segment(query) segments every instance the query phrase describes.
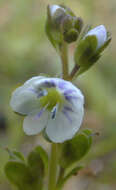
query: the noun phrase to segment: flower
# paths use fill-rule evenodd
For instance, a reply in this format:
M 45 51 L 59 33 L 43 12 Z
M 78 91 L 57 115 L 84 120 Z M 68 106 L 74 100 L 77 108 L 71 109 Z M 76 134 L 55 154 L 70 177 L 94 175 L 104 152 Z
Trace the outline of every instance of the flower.
M 13 92 L 10 103 L 11 106 L 14 111 L 23 115 L 26 115 L 23 125 L 24 132 L 28 135 L 34 135 L 39 133 L 43 130 L 51 141 L 58 143 L 59 143 L 72 138 L 79 129 L 83 119 L 84 111 L 83 105 L 84 103 L 84 98 L 80 90 L 70 82 L 57 78 L 49 78 L 40 76 L 36 76 L 25 82 L 24 85 L 18 88 Z
M 85 37 L 90 36 L 94 36 L 92 35 L 96 36 L 97 40 L 97 44 L 96 51 L 98 49 L 103 45 L 104 45 L 107 40 L 107 31 L 104 25 L 102 25 L 95 27 L 95 28 L 90 30 L 85 36 Z

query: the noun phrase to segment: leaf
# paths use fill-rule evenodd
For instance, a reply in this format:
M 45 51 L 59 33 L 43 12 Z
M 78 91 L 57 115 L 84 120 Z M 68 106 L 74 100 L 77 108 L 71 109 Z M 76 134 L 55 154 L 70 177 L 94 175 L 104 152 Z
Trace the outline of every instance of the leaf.
M 92 144 L 92 131 L 89 129 L 85 129 L 82 131 L 86 136 L 87 134 L 88 140 L 88 148 L 90 148 Z
M 23 161 L 24 163 L 25 159 L 22 153 L 18 151 L 13 150 L 13 151 L 8 148 L 6 148 L 7 151 L 9 155 L 9 159 L 12 160 Z
M 83 168 L 82 166 L 78 166 L 74 168 L 65 176 L 64 180 L 65 178 L 65 182 L 67 180 L 74 175 L 77 175 L 79 171 Z
M 63 143 L 61 146 L 62 148 L 60 160 L 60 163 L 61 167 L 65 168 L 69 167 L 74 163 L 75 163 L 80 160 L 86 155 L 90 148 L 92 143 L 92 136 L 89 134 L 91 134 L 89 130 L 87 132 L 87 130 L 77 135 L 72 139 Z
M 42 147 L 38 146 L 28 155 L 28 165 L 31 172 L 35 180 L 36 179 L 43 177 L 41 178 L 43 178 L 48 169 L 48 156 L 44 149 Z
M 33 184 L 33 179 L 29 170 L 27 166 L 23 163 L 16 161 L 9 161 L 5 166 L 5 173 L 10 182 L 15 185 L 21 190 L 28 190 L 26 189 L 30 190 L 32 188 L 30 188 Z

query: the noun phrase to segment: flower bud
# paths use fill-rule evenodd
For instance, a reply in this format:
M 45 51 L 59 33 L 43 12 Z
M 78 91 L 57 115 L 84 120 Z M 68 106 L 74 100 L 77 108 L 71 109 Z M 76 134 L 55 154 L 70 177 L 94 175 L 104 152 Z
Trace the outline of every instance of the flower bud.
M 46 25 L 46 32 L 49 39 L 55 48 L 58 49 L 60 48 L 63 41 L 67 41 L 65 42 L 70 43 L 77 40 L 78 37 L 83 25 L 83 22 L 81 18 L 80 17 L 76 17 L 72 11 L 68 8 L 64 6 L 55 5 L 52 5 L 48 6 L 48 15 Z
M 88 36 L 93 36 L 94 35 L 97 39 L 97 45 L 96 49 L 100 48 L 103 44 L 104 46 L 105 41 L 106 43 L 107 37 L 107 32 L 106 28 L 102 25 L 101 25 L 99 26 L 98 26 L 95 28 L 89 31 L 85 36 L 85 38 Z
M 60 25 L 62 21 L 66 14 L 66 13 L 65 9 L 60 6 L 56 5 L 50 5 L 52 6 L 48 6 L 49 11 L 48 9 L 51 19 L 51 21 L 55 28 L 56 27 L 57 29 L 60 28 Z
M 107 47 L 111 40 L 111 37 L 107 31 L 105 27 L 106 26 L 100 25 L 95 28 L 90 30 L 86 33 L 84 37 L 81 38 L 75 52 L 75 62 L 80 68 L 77 73 L 78 75 L 84 72 L 90 68 L 100 57 L 101 56 L 101 52 Z
M 69 43 L 70 43 L 77 40 L 79 34 L 77 30 L 75 29 L 70 29 L 68 32 L 64 33 L 64 40 Z

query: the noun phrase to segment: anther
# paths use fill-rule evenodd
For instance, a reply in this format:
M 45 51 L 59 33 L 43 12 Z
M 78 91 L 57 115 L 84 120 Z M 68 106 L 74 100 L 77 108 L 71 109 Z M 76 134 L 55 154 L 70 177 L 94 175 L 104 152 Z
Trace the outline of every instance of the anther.
M 51 118 L 54 119 L 55 119 L 58 108 L 58 104 L 55 105 L 57 106 L 54 106 L 51 112 Z

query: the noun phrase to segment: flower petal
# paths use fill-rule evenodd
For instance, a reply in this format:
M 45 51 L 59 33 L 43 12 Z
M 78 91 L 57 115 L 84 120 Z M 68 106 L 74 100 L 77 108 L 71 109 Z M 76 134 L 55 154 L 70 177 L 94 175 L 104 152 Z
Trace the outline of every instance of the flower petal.
M 81 109 L 77 112 L 73 112 L 69 111 L 68 113 L 68 111 L 63 113 L 62 112 L 58 112 L 56 117 L 53 121 L 51 118 L 48 122 L 46 130 L 46 133 L 50 139 L 52 141 L 56 143 L 60 143 L 65 141 L 66 140 L 71 139 L 76 133 L 79 129 L 82 122 L 83 117 L 84 113 L 83 107 L 81 107 Z
M 62 8 L 60 6 L 56 5 L 52 5 L 50 6 L 51 16 L 53 16 L 57 9 Z
M 18 88 L 12 93 L 11 102 L 10 100 L 10 105 L 14 111 L 24 115 L 29 113 L 33 111 L 31 110 L 37 109 L 39 105 L 39 99 L 38 101 L 36 93 L 32 92 L 29 88 L 27 88 L 24 86 Z
M 34 135 L 40 133 L 46 126 L 48 118 L 48 112 L 46 111 L 41 110 L 37 110 L 27 116 L 25 117 L 23 125 L 24 132 L 28 135 Z
M 33 85 L 36 81 L 40 81 L 42 79 L 47 78 L 44 76 L 37 76 L 33 77 L 25 82 L 24 85 L 25 86 L 33 86 Z
M 106 28 L 102 25 L 98 26 L 95 28 L 91 30 L 87 33 L 85 37 L 89 36 L 94 35 L 97 37 L 98 43 L 97 49 L 103 45 L 107 39 L 107 32 Z

